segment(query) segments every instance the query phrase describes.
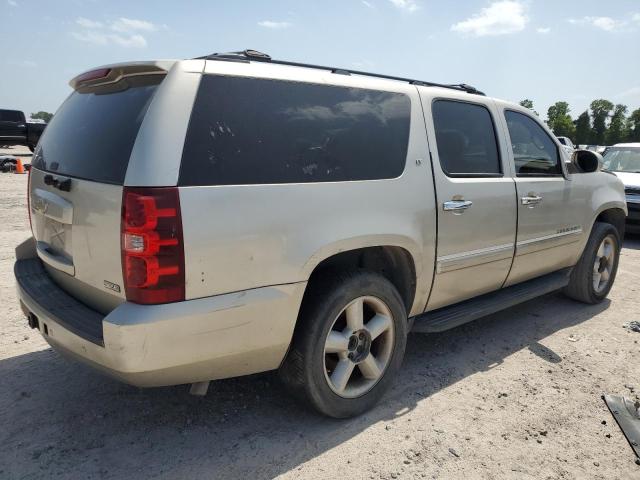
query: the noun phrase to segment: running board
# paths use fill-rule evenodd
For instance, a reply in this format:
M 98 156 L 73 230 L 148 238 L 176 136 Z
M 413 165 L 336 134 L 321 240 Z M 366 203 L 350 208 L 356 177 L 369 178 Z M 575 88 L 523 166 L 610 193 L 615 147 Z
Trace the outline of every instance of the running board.
M 572 269 L 568 268 L 486 294 L 446 307 L 424 313 L 415 317 L 412 331 L 424 333 L 442 332 L 477 319 L 483 317 L 565 287 L 569 282 L 570 273 Z

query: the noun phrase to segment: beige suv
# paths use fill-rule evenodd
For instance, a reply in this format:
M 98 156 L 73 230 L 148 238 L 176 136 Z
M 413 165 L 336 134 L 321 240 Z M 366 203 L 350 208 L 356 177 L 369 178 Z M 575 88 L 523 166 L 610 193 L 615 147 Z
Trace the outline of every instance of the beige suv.
M 597 153 L 578 151 L 570 163 L 556 137 L 526 108 L 487 97 L 468 85 L 447 85 L 274 60 L 255 51 L 176 61 L 136 62 L 101 67 L 72 79 L 73 91 L 49 124 L 35 151 L 29 185 L 29 208 L 33 238 L 18 247 L 15 269 L 20 301 L 29 323 L 56 349 L 138 387 L 191 384 L 193 393 L 204 393 L 210 380 L 277 369 L 292 392 L 325 415 L 346 418 L 374 406 L 396 375 L 402 361 L 408 331 L 439 332 L 558 288 L 579 301 L 597 303 L 607 295 L 615 277 L 627 209 L 622 184 L 615 176 L 599 170 Z

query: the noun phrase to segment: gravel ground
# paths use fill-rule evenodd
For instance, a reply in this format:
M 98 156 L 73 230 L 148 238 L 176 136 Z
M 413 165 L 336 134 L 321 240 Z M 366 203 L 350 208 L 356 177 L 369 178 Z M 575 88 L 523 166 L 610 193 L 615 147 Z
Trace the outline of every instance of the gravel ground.
M 617 280 L 608 300 L 598 306 L 584 306 L 554 293 L 441 335 L 411 335 L 403 369 L 393 388 L 376 409 L 356 419 L 341 422 L 318 417 L 291 401 L 272 373 L 216 382 L 204 398 L 189 396 L 185 386 L 145 390 L 123 385 L 63 358 L 49 348 L 40 335 L 29 329 L 17 303 L 12 272 L 14 246 L 29 235 L 26 207 L 26 176 L 0 174 L 0 398 L 0 479 L 72 478 L 192 478 L 395 478 L 640 479 L 640 467 L 634 463 L 634 455 L 600 397 L 604 392 L 636 397 L 640 392 L 640 335 L 622 327 L 627 321 L 640 319 L 640 238 L 626 238 Z

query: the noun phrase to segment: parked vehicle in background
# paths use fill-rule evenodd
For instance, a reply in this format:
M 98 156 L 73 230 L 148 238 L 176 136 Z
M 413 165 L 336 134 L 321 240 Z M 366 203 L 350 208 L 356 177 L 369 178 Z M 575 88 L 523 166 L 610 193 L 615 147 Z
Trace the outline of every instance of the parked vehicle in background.
M 576 148 L 572 142 L 570 138 L 563 136 L 558 136 L 560 137 L 556 137 L 562 146 L 562 147 L 569 155 L 573 153 Z
M 628 232 L 635 233 L 640 233 L 640 143 L 621 143 L 607 148 L 603 157 L 603 169 L 612 172 L 621 179 L 624 184 L 628 211 L 627 223 L 626 227 Z
M 105 66 L 72 79 L 73 91 L 48 126 L 34 154 L 29 190 L 31 224 L 34 237 L 17 248 L 15 272 L 21 306 L 29 321 L 53 347 L 129 383 L 143 387 L 191 383 L 194 392 L 204 392 L 210 380 L 277 369 L 293 394 L 327 416 L 350 417 L 371 408 L 399 375 L 408 331 L 440 332 L 562 287 L 572 299 L 593 304 L 606 298 L 616 275 L 626 208 L 622 183 L 614 176 L 599 171 L 599 155 L 578 150 L 569 171 L 556 138 L 529 109 L 485 96 L 469 85 L 444 85 L 274 60 L 254 51 L 179 61 L 135 62 Z
M 43 121 L 27 121 L 23 112 L 15 110 L 0 109 L 0 144 L 6 146 L 21 145 L 25 145 L 33 152 L 46 125 Z

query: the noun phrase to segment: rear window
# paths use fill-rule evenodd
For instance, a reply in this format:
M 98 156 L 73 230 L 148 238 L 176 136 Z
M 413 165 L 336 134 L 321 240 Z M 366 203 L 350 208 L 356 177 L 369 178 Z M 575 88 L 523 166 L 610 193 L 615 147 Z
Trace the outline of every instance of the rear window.
M 277 184 L 382 179 L 399 177 L 403 172 L 407 154 L 410 120 L 410 99 L 404 94 L 362 89 L 260 79 L 205 75 L 202 79 L 185 142 L 180 175 L 180 185 Z
M 34 156 L 33 164 L 36 168 L 47 171 L 103 183 L 123 184 L 131 152 L 141 124 L 153 95 L 163 76 L 132 77 L 121 81 L 116 84 L 86 93 L 74 92 L 61 106 L 44 132 Z

